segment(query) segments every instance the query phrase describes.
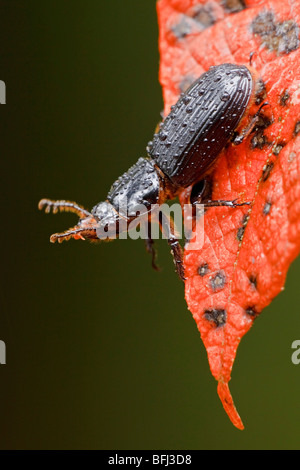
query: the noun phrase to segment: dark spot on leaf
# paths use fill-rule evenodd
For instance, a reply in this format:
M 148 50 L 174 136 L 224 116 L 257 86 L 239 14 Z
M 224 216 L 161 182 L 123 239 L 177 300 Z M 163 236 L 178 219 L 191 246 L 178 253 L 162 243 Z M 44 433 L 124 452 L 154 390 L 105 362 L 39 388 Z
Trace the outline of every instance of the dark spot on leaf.
M 242 241 L 247 224 L 249 220 L 249 216 L 248 214 L 244 214 L 242 220 L 242 227 L 239 228 L 237 232 L 237 239 L 240 241 Z
M 235 13 L 244 10 L 246 7 L 246 5 L 244 0 L 223 0 L 222 5 L 223 3 L 224 8 L 231 13 Z
M 276 28 L 274 13 L 271 11 L 264 10 L 258 14 L 254 19 L 252 22 L 251 26 L 252 28 L 252 32 L 261 36 L 269 36 L 275 32 Z
M 288 158 L 288 163 L 292 163 L 296 157 L 296 153 L 292 151 L 289 155 Z
M 179 22 L 171 27 L 172 32 L 173 32 L 177 39 L 182 39 L 186 37 L 187 35 L 191 33 L 192 29 L 192 27 L 190 19 L 185 15 L 181 15 Z
M 264 82 L 260 77 L 257 81 L 256 85 L 255 96 L 255 104 L 259 105 L 260 104 L 261 104 L 266 97 L 267 96 L 266 91 L 266 87 Z
M 201 29 L 205 29 L 213 25 L 216 21 L 214 17 L 213 12 L 212 6 L 208 3 L 208 4 L 197 8 L 193 16 L 194 19 L 200 24 L 201 28 Z
M 250 316 L 252 317 L 256 317 L 260 312 L 258 312 L 255 306 L 249 306 L 249 307 L 245 309 L 246 313 Z
M 285 142 L 279 142 L 281 143 L 277 143 L 272 149 L 272 153 L 277 156 L 278 156 L 280 152 L 282 149 L 286 144 Z
M 255 130 L 265 129 L 271 125 L 272 124 L 272 120 L 270 119 L 265 115 L 260 114 L 258 117 L 258 119 L 255 125 Z
M 273 162 L 269 162 L 264 166 L 262 176 L 262 180 L 265 181 L 269 178 L 271 172 L 274 166 L 274 164 Z
M 217 327 L 223 326 L 226 322 L 227 318 L 227 314 L 225 310 L 223 309 L 212 309 L 208 310 L 205 310 L 204 313 L 204 318 L 211 322 L 214 322 Z
M 263 214 L 266 215 L 268 215 L 271 209 L 272 203 L 267 201 L 264 206 L 263 210 Z
M 252 138 L 251 141 L 251 147 L 252 149 L 259 148 L 257 149 L 262 149 L 266 146 L 270 145 L 270 143 L 267 138 L 264 134 L 262 130 L 258 130 Z
M 186 75 L 180 83 L 179 85 L 180 91 L 180 92 L 185 93 L 187 90 L 192 84 L 195 80 L 194 76 Z
M 245 227 L 240 227 L 237 232 L 237 239 L 240 241 L 242 241 L 244 235 L 245 229 Z
M 253 33 L 260 36 L 264 46 L 271 51 L 275 51 L 278 54 L 287 54 L 299 47 L 299 28 L 296 22 L 292 19 L 281 22 L 277 21 L 273 12 L 272 11 L 264 10 L 253 20 L 251 25 Z
M 279 104 L 284 107 L 289 99 L 290 98 L 290 94 L 289 94 L 288 90 L 284 90 L 284 91 L 280 96 L 279 100 Z
M 251 147 L 252 149 L 259 148 L 257 149 L 262 149 L 266 146 L 268 146 L 272 143 L 268 141 L 268 140 L 266 136 L 264 135 L 263 130 L 270 126 L 273 122 L 265 115 L 260 114 L 256 123 L 254 129 L 255 134 L 251 140 Z
M 242 225 L 244 226 L 248 223 L 249 217 L 249 215 L 248 214 L 244 214 L 242 220 Z
M 252 286 L 252 287 L 256 289 L 257 287 L 257 276 L 255 274 L 251 274 L 249 277 L 249 281 Z
M 210 277 L 209 282 L 210 280 L 210 285 L 213 291 L 215 292 L 220 290 L 223 289 L 226 283 L 226 275 L 224 271 L 222 269 L 215 274 L 215 276 Z
M 198 270 L 198 274 L 202 277 L 204 277 L 209 271 L 209 265 L 207 263 L 203 263 L 203 264 L 199 266 Z
M 252 286 L 252 287 L 256 289 L 257 287 L 257 279 L 256 275 L 252 274 L 249 276 L 249 280 Z
M 300 132 L 300 121 L 297 121 L 294 128 L 294 134 L 295 136 L 299 134 L 298 133 Z

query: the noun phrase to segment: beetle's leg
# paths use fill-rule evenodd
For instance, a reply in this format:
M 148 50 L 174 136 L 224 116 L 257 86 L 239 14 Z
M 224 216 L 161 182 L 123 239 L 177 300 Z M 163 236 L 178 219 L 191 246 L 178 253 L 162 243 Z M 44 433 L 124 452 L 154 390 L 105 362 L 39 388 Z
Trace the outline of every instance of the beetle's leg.
M 91 213 L 86 210 L 82 207 L 77 204 L 78 203 L 63 200 L 59 200 L 55 201 L 48 199 L 43 199 L 39 201 L 38 207 L 41 211 L 45 206 L 45 213 L 49 213 L 52 208 L 53 213 L 57 213 L 58 211 L 65 212 L 71 212 L 76 214 L 81 218 L 91 216 Z
M 237 203 L 238 199 L 230 200 L 210 200 L 211 194 L 211 181 L 209 177 L 206 178 L 201 180 L 194 185 L 191 192 L 190 201 L 193 206 L 197 204 L 201 204 L 204 208 L 209 207 L 223 206 L 232 207 L 242 206 L 251 204 L 249 202 Z
M 156 250 L 154 246 L 154 241 L 152 238 L 148 238 L 145 240 L 146 248 L 147 252 L 152 255 L 152 268 L 156 270 L 156 271 L 160 271 L 160 269 L 155 262 L 157 254 Z
M 236 199 L 229 201 L 231 200 L 221 200 L 209 201 L 211 200 L 205 201 L 201 201 L 201 203 L 200 204 L 204 206 L 206 209 L 206 207 L 210 207 L 225 206 L 234 208 L 240 206 L 246 205 L 250 205 L 250 202 L 237 203 L 238 199 L 237 197 Z
M 156 264 L 155 259 L 156 261 L 156 256 L 157 254 L 154 245 L 154 241 L 151 237 L 151 220 L 148 220 L 147 229 L 147 237 L 145 240 L 146 250 L 152 257 L 152 268 L 156 270 L 156 271 L 160 271 L 160 269 Z
M 251 132 L 255 126 L 259 119 L 260 114 L 261 110 L 264 106 L 270 105 L 270 103 L 268 102 L 264 102 L 259 108 L 258 110 L 252 118 L 247 126 L 240 131 L 241 132 L 236 135 L 235 135 L 232 141 L 233 145 L 238 145 L 243 142 L 243 141 Z
M 160 228 L 169 245 L 171 248 L 171 252 L 173 256 L 176 270 L 181 280 L 185 281 L 183 261 L 183 250 L 175 233 L 174 222 L 171 216 L 167 216 L 161 212 L 159 214 L 159 222 Z

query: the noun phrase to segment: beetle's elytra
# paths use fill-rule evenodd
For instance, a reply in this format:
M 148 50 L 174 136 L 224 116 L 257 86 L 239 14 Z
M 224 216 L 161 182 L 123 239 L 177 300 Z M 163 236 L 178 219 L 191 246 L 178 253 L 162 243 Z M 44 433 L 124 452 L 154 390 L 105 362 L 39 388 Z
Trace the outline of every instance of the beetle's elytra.
M 173 199 L 182 189 L 204 180 L 211 171 L 222 149 L 233 138 L 247 114 L 247 110 L 254 96 L 256 81 L 251 71 L 245 66 L 230 64 L 224 64 L 212 67 L 191 85 L 172 108 L 170 113 L 160 125 L 159 130 L 148 145 L 146 158 L 141 158 L 125 173 L 113 183 L 106 200 L 95 205 L 90 213 L 75 203 L 42 199 L 39 204 L 40 209 L 46 206 L 46 211 L 73 211 L 80 217 L 79 223 L 73 228 L 61 233 L 57 233 L 51 236 L 51 242 L 67 240 L 71 238 L 78 239 L 99 239 L 96 229 L 102 224 L 106 227 L 113 225 L 120 226 L 120 221 L 126 220 L 125 229 L 136 216 L 136 206 L 142 204 L 147 208 L 145 216 L 149 216 L 153 204 L 161 204 L 168 199 Z M 180 276 L 184 278 L 181 247 L 174 234 L 170 232 L 168 239 Z M 252 128 L 258 112 L 241 131 L 240 136 L 235 139 L 235 143 L 239 143 Z M 201 201 L 202 204 L 236 206 L 235 201 Z M 153 255 L 152 242 L 150 238 L 147 245 Z M 121 229 L 117 228 L 117 234 L 121 233 Z
M 224 64 L 212 68 L 201 76 L 180 98 L 161 126 L 160 130 L 155 136 L 149 147 L 149 155 L 175 186 L 185 188 L 202 178 L 210 168 L 238 125 L 245 112 L 253 90 L 253 82 L 251 73 L 247 67 L 229 64 Z

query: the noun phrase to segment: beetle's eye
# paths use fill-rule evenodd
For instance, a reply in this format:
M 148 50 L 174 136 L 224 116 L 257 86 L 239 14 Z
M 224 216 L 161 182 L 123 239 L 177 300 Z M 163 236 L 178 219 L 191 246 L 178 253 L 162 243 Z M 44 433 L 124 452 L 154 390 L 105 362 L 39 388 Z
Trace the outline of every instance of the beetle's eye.
M 205 179 L 201 180 L 194 185 L 191 192 L 190 201 L 191 204 L 201 203 L 201 200 L 204 193 L 207 188 L 207 183 Z

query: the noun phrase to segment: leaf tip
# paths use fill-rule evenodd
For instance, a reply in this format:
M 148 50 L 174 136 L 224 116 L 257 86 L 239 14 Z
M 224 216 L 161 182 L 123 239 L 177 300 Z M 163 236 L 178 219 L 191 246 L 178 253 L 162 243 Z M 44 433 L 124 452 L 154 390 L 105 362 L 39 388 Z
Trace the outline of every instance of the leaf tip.
M 244 426 L 240 417 L 235 407 L 229 388 L 228 383 L 220 381 L 218 383 L 217 390 L 219 397 L 228 416 L 234 426 L 243 431 L 244 427 Z

